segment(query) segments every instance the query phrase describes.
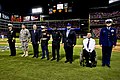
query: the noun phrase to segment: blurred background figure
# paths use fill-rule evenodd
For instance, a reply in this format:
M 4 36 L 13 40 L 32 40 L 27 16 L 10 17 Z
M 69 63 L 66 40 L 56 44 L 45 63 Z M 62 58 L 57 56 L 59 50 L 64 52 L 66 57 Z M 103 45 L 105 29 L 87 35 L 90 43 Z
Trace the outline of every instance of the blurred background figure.
M 4 34 L 1 34 L 2 41 L 4 41 Z
M 52 33 L 52 57 L 51 61 L 55 60 L 56 58 L 56 53 L 57 55 L 57 63 L 59 60 L 60 56 L 59 51 L 60 47 L 61 37 L 62 37 L 60 31 L 57 30 L 56 26 L 54 26 Z
M 30 37 L 30 33 L 28 29 L 26 29 L 26 27 L 23 23 L 21 27 L 22 27 L 22 28 L 20 32 L 19 39 L 20 37 L 20 43 L 21 41 L 23 52 L 24 52 L 22 56 L 23 58 L 24 56 L 27 57 L 28 55 L 28 44 Z
M 15 42 L 16 34 L 14 30 L 13 29 L 13 25 L 12 24 L 8 24 L 8 31 L 7 36 L 10 50 L 11 53 L 10 56 L 15 56 L 16 54 Z
M 112 27 L 113 20 L 112 19 L 109 19 L 105 20 L 106 27 L 105 25 L 105 27 L 101 29 L 99 41 L 100 46 L 101 44 L 102 50 L 102 64 L 103 68 L 105 65 L 109 67 L 110 67 L 110 61 L 112 50 L 112 48 L 116 46 L 117 40 L 116 33 L 116 29 Z
M 69 62 L 72 63 L 73 59 L 73 49 L 76 44 L 76 32 L 75 31 L 71 29 L 71 25 L 69 22 L 67 25 L 67 30 L 65 30 L 65 32 L 63 34 L 63 40 L 62 41 L 64 42 L 61 42 L 65 45 L 64 46 L 65 51 L 66 59 L 65 63 Z
M 41 42 L 42 54 L 42 58 L 40 59 L 44 59 L 45 58 L 45 54 L 48 61 L 49 59 L 49 53 L 48 46 L 48 42 L 50 39 L 50 35 L 47 31 L 47 30 L 46 26 L 41 26 L 42 31 L 41 32 Z
M 37 28 L 36 24 L 33 25 L 33 30 L 31 32 L 31 40 L 33 48 L 34 54 L 33 59 L 34 57 L 38 58 L 39 48 L 40 37 L 40 33 L 38 29 Z

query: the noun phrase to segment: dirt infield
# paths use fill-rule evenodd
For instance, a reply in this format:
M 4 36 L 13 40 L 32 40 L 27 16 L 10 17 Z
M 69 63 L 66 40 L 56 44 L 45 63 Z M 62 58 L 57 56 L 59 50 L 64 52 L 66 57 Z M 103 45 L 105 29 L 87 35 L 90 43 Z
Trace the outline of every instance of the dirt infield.
M 117 43 L 117 47 L 116 45 L 114 49 L 113 47 L 113 51 L 120 52 L 120 43 Z M 97 48 L 101 49 L 100 45 L 96 45 L 96 49 Z M 82 45 L 75 45 L 75 47 L 82 47 Z M 0 44 L 7 44 L 9 43 L 4 43 L 0 42 Z M 17 43 L 15 44 L 21 45 L 21 43 Z M 49 46 L 52 46 L 52 44 L 49 44 Z M 33 45 L 31 44 L 29 43 L 29 45 Z M 63 46 L 62 43 L 61 46 Z

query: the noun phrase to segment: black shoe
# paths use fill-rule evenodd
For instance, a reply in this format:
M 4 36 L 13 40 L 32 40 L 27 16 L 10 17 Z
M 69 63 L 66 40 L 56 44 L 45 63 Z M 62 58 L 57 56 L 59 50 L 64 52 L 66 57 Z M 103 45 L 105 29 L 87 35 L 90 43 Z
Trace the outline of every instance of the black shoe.
M 66 60 L 65 63 L 66 63 L 70 61 Z
M 88 64 L 86 64 L 86 67 L 90 67 L 90 65 Z
M 72 64 L 72 61 L 70 61 L 70 64 Z
M 42 59 L 46 58 L 44 57 L 40 58 Z
M 57 59 L 57 62 L 59 62 L 59 59 Z
M 52 58 L 51 61 L 52 61 L 56 59 Z
M 49 58 L 46 59 L 49 60 Z
M 106 66 L 104 65 L 106 64 L 102 64 L 102 67 Z
M 112 66 L 109 65 L 105 65 L 110 68 Z

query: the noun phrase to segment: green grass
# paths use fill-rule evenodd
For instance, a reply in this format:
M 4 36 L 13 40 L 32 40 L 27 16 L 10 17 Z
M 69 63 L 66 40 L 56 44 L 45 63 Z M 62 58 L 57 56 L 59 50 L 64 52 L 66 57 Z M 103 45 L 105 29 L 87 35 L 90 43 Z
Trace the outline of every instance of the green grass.
M 65 55 L 63 47 L 60 48 L 60 53 L 61 59 L 59 62 L 53 61 L 48 60 L 48 61 L 45 59 L 41 60 L 41 48 L 39 49 L 40 53 L 39 52 L 39 57 L 38 59 L 34 58 L 32 58 L 33 54 L 32 47 L 33 46 L 29 45 L 29 57 L 21 57 L 22 53 L 22 50 L 18 49 L 17 51 L 17 55 L 14 57 L 10 57 L 9 54 L 9 50 L 2 52 L 0 50 L 0 80 L 119 80 L 120 76 L 120 52 L 114 52 L 112 53 L 111 64 L 111 68 L 105 67 L 101 67 L 101 49 L 96 49 L 98 61 L 97 67 L 93 68 L 85 67 L 80 66 L 79 63 L 79 52 L 81 51 L 81 47 L 75 47 L 74 50 L 74 61 L 72 64 L 68 63 L 64 63 L 65 59 Z M 51 59 L 51 46 L 49 46 L 50 57 Z M 80 44 L 81 42 L 79 41 L 78 43 Z M 1 47 L 3 45 L 1 44 L 0 44 Z M 5 44 L 4 45 L 5 47 Z

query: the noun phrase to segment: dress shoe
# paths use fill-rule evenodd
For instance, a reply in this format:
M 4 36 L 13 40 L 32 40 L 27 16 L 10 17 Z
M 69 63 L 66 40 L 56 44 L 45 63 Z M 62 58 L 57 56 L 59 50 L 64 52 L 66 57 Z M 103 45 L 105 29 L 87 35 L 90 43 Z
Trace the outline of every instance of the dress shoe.
M 72 64 L 72 61 L 70 61 L 70 64 Z
M 52 61 L 56 59 L 52 58 L 51 61 Z
M 40 58 L 42 59 L 46 58 L 44 57 Z
M 104 65 L 106 64 L 102 64 L 102 67 L 106 66 Z
M 105 65 L 110 68 L 112 66 L 109 65 Z
M 70 61 L 66 60 L 65 63 L 66 63 Z
M 59 62 L 59 59 L 57 59 L 57 62 Z
M 49 58 L 46 59 L 49 60 Z

